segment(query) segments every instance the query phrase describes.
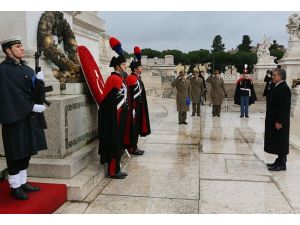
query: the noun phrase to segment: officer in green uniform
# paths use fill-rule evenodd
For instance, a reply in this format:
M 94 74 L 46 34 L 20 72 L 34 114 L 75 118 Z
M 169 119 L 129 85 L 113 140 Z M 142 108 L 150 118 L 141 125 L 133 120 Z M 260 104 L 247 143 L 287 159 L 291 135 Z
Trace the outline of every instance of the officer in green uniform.
M 212 107 L 212 113 L 213 117 L 217 116 L 220 117 L 221 107 L 223 100 L 224 96 L 227 97 L 227 93 L 225 87 L 224 81 L 222 77 L 221 78 L 220 70 L 215 69 L 217 70 L 214 71 L 214 75 L 210 76 L 206 81 L 208 83 L 210 83 L 211 87 L 210 95 Z
M 189 111 L 190 91 L 190 81 L 186 79 L 184 70 L 179 73 L 179 76 L 173 81 L 171 85 L 174 89 L 174 86 L 177 90 L 177 92 L 176 101 L 178 114 L 179 124 L 187 124 L 186 120 L 187 118 L 187 111 Z

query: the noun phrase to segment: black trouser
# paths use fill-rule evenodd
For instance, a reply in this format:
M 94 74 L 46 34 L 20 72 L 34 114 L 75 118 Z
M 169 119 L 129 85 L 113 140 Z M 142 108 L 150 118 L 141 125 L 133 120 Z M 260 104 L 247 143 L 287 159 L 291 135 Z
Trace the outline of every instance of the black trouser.
M 6 159 L 7 166 L 8 170 L 8 174 L 10 175 L 14 175 L 18 174 L 21 170 L 26 170 L 28 168 L 30 159 L 32 158 L 30 157 L 27 158 L 19 160 L 8 160 Z
M 197 115 L 200 115 L 200 103 L 192 103 L 192 115 L 196 115 L 195 114 L 197 110 Z
M 179 122 L 186 122 L 187 116 L 187 112 L 178 112 L 178 116 Z
M 212 110 L 213 117 L 214 116 L 219 116 L 221 111 L 221 105 L 213 105 Z

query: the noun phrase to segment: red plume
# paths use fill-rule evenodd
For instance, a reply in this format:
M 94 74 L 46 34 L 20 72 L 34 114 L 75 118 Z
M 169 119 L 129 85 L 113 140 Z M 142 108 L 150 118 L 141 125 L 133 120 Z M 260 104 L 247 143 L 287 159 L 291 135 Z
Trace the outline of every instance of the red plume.
M 118 45 L 122 43 L 117 39 L 114 37 L 112 37 L 109 39 L 109 43 L 111 47 L 112 48 L 116 47 Z
M 117 39 L 113 37 L 112 36 L 109 40 L 110 45 L 113 50 L 119 55 L 123 55 L 124 53 L 124 52 L 121 46 L 121 42 Z
M 135 47 L 134 48 L 134 54 L 141 54 L 141 49 L 137 46 Z
M 134 54 L 139 62 L 140 60 L 141 62 L 141 49 L 137 46 L 135 47 L 134 48 Z

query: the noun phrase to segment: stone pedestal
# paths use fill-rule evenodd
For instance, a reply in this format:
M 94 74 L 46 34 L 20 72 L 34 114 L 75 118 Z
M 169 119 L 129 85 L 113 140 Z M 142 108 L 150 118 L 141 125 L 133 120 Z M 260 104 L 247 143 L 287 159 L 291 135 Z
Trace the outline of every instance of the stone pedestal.
M 282 68 L 286 70 L 287 74 L 287 81 L 290 86 L 291 86 L 292 82 L 293 79 L 298 78 L 300 77 L 300 40 L 296 41 L 291 41 L 291 39 L 288 43 L 288 48 L 286 52 L 281 60 L 279 60 L 279 64 L 283 67 Z
M 40 158 L 57 158 L 61 159 L 71 154 L 97 137 L 97 128 L 98 124 L 97 119 L 98 114 L 96 104 L 91 96 L 79 95 L 66 95 L 64 96 L 51 96 L 47 98 L 52 103 L 45 112 L 45 116 L 47 121 L 48 129 L 45 130 L 48 146 L 48 150 L 42 151 L 36 156 Z M 1 145 L 0 148 L 0 154 L 4 155 L 2 140 L 2 134 L 0 140 Z
M 264 81 L 264 76 L 265 78 L 266 72 L 267 70 L 271 70 L 275 68 L 276 68 L 276 64 L 274 62 L 272 63 L 260 64 L 256 64 L 254 67 L 255 72 L 254 73 L 254 79 L 260 81 Z
M 300 118 L 300 87 L 299 84 L 296 88 L 292 88 L 291 91 L 292 91 L 292 95 L 291 112 L 291 117 L 295 117 Z

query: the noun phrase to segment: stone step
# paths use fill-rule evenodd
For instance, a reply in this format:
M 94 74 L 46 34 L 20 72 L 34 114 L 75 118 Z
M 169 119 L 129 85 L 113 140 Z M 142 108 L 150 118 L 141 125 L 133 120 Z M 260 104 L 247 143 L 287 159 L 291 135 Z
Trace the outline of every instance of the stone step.
M 5 179 L 7 176 L 7 170 L 4 170 L 7 168 L 6 161 L 4 157 L 0 157 L 0 180 Z
M 4 170 L 5 168 L 6 170 L 7 165 L 6 167 L 6 162 L 4 157 L 0 157 L 0 172 Z
M 94 159 L 87 167 L 71 179 L 63 179 L 47 178 L 29 177 L 29 181 L 35 182 L 48 183 L 65 184 L 67 187 L 67 200 L 72 201 L 82 201 L 104 178 L 105 177 L 104 172 L 104 167 L 100 164 L 99 157 L 98 159 Z
M 36 158 L 32 158 L 30 161 L 30 165 L 28 171 L 29 176 L 36 177 L 49 178 L 53 178 L 68 179 L 72 178 L 89 165 L 94 159 L 98 157 L 98 140 L 95 140 L 82 147 L 78 150 L 70 155 L 62 159 L 58 159 Z
M 77 175 L 71 179 L 57 179 L 45 178 L 29 177 L 29 181 L 36 182 L 47 183 L 66 184 L 67 188 L 67 201 L 81 201 L 87 197 L 96 187 L 97 185 L 101 185 L 102 182 L 107 181 L 105 177 L 104 166 L 100 164 L 100 160 L 99 156 L 93 160 L 90 165 L 89 165 Z M 129 159 L 125 154 L 122 158 L 122 168 L 126 168 Z

